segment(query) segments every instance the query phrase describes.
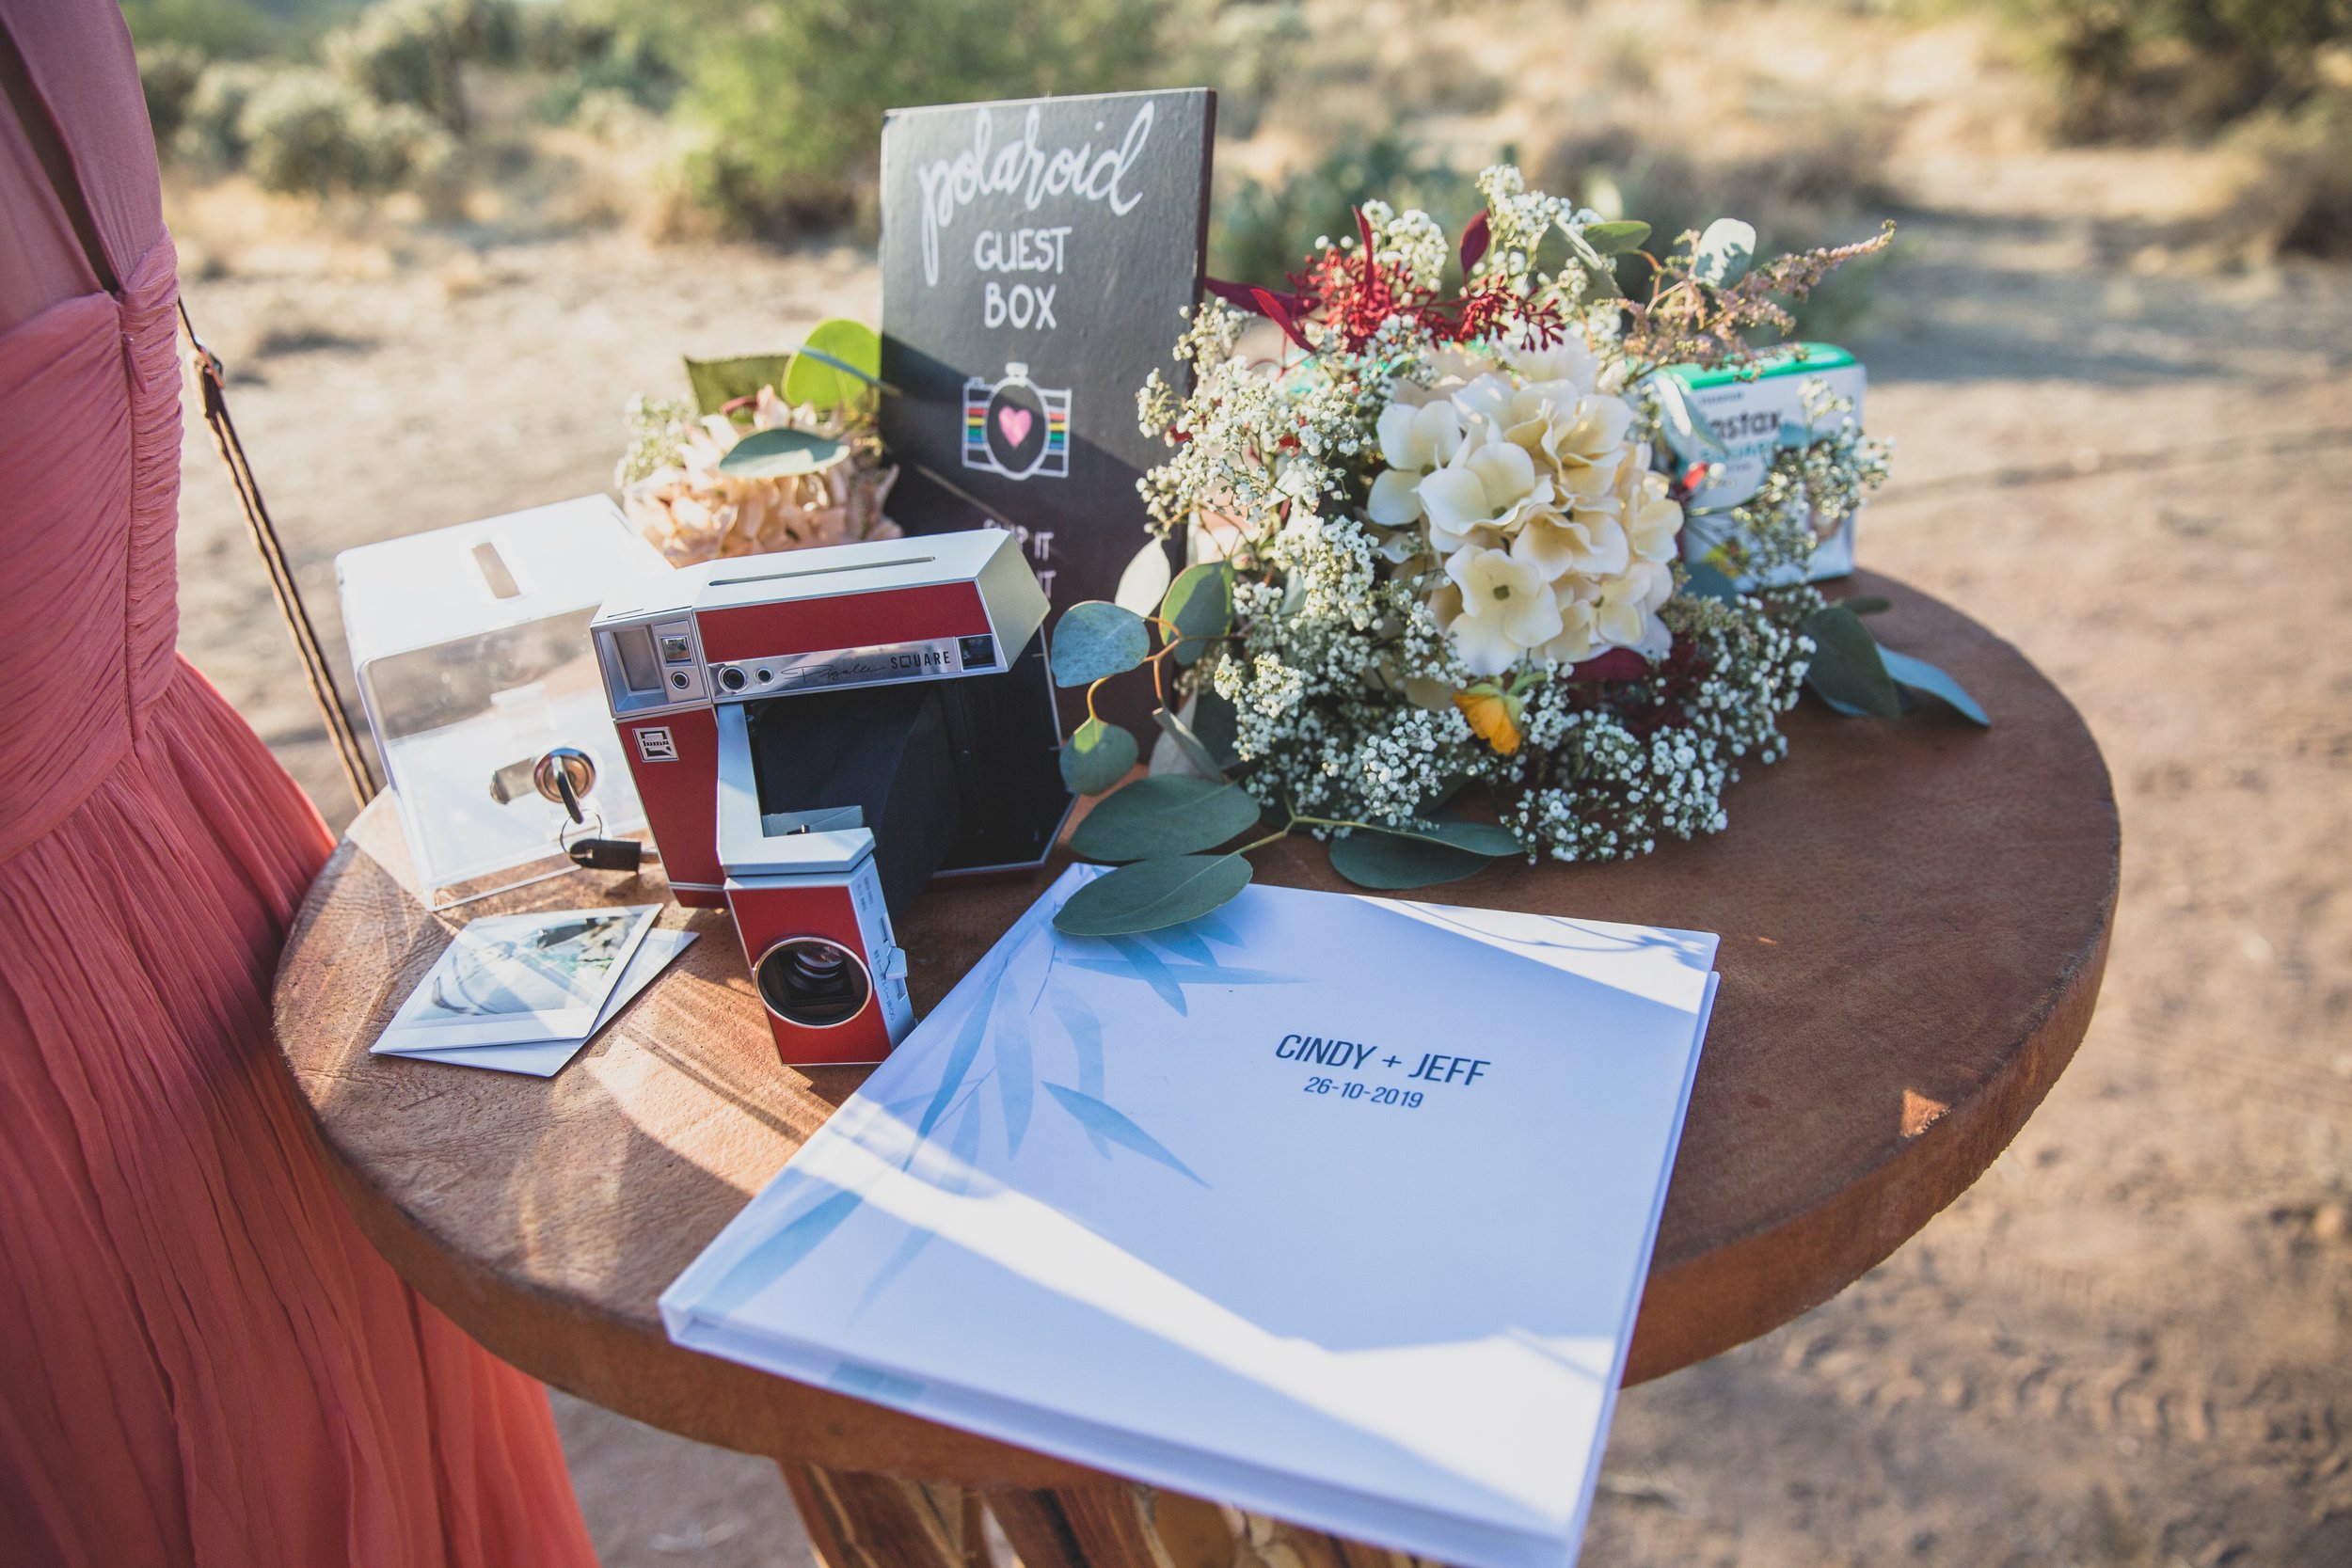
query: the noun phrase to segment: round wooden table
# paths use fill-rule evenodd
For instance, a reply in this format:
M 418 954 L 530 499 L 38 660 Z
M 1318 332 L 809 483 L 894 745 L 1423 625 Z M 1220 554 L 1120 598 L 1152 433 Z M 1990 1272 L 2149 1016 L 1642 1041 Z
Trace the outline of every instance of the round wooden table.
M 2085 1032 L 2097 996 L 2117 895 L 2120 833 L 2110 782 L 2095 742 L 2067 699 L 2014 649 L 1937 600 L 1863 573 L 1842 590 L 1894 601 L 1873 623 L 1883 641 L 1944 665 L 1994 714 L 1990 732 L 1932 707 L 1894 721 L 1836 718 L 1810 699 L 1786 719 L 1791 754 L 1732 786 L 1726 832 L 1622 865 L 1502 864 L 1426 895 L 1440 900 L 1718 931 L 1722 982 L 1632 1346 L 1629 1383 L 1661 1375 L 1759 1335 L 1825 1300 L 1892 1252 L 1987 1167 L 2056 1081 Z M 779 1460 L 820 1550 L 839 1568 L 972 1561 L 983 1497 L 1029 1568 L 1211 1560 L 1221 1516 L 1184 1498 L 1155 1497 L 1076 1466 L 672 1346 L 655 1298 L 863 1079 L 864 1070 L 780 1068 L 726 916 L 669 907 L 661 921 L 703 933 L 679 962 L 551 1082 L 367 1053 L 369 1044 L 460 923 L 419 902 L 397 819 L 382 800 L 360 816 L 309 895 L 276 981 L 276 1034 L 358 1221 L 402 1275 L 492 1351 L 537 1378 L 654 1426 Z M 1010 885 L 932 890 L 902 929 L 918 1009 L 933 1004 L 1041 889 L 1051 871 Z M 470 907 L 465 914 L 662 898 L 661 880 L 581 874 Z M 1259 855 L 1262 880 L 1343 890 L 1317 846 L 1285 843 Z M 1386 1562 L 1387 1555 L 1294 1530 L 1290 1547 L 1308 1563 Z

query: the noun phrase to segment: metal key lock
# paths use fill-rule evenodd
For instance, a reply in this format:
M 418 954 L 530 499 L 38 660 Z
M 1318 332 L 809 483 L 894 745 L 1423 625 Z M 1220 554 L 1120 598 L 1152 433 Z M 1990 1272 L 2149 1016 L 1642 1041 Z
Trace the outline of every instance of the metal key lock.
M 519 798 L 525 787 L 564 809 L 569 821 L 558 825 L 556 848 L 577 868 L 634 873 L 647 859 L 660 859 L 638 840 L 601 837 L 602 818 L 598 814 L 591 826 L 590 810 L 584 803 L 596 785 L 598 766 L 593 753 L 574 746 L 557 746 L 535 758 L 513 762 L 493 774 L 489 793 L 501 805 Z M 588 829 L 582 836 L 573 837 L 575 829 Z M 543 878 L 509 886 L 525 886 Z
M 576 747 L 557 746 L 540 756 L 532 766 L 532 780 L 536 792 L 544 799 L 563 806 L 574 824 L 584 824 L 585 817 L 580 801 L 592 791 L 597 777 L 594 755 Z

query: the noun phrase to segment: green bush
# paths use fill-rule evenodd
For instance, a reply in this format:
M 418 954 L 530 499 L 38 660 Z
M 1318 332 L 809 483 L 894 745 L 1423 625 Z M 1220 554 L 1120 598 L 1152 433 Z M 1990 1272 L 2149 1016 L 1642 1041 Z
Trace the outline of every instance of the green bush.
M 520 54 L 526 66 L 548 79 L 535 105 L 540 119 L 554 123 L 569 121 L 587 104 L 611 106 L 616 95 L 638 107 L 658 112 L 668 109 L 683 82 L 682 57 L 688 36 L 672 20 L 634 9 L 628 0 L 567 0 L 566 4 L 539 6 L 526 9 Z
M 327 63 L 341 76 L 381 104 L 409 106 L 431 117 L 453 135 L 465 135 L 469 124 L 462 73 L 467 64 L 510 64 L 517 57 L 522 30 L 513 0 L 380 0 L 351 25 L 327 37 L 323 51 Z
M 183 106 L 173 147 L 177 152 L 217 170 L 234 169 L 243 164 L 246 150 L 244 125 L 245 111 L 254 93 L 277 77 L 281 68 L 253 62 L 231 60 L 214 63 L 203 70 Z
M 380 104 L 332 74 L 299 67 L 276 73 L 251 92 L 239 121 L 246 172 L 259 185 L 273 191 L 323 198 L 341 193 L 373 194 L 424 182 L 452 152 L 448 133 L 413 104 Z
M 1766 256 L 1865 239 L 1877 228 L 1876 215 L 1865 209 L 1887 198 L 1882 160 L 1888 138 L 1868 125 L 1826 118 L 1789 128 L 1772 152 L 1707 163 L 1656 144 L 1631 126 L 1604 126 L 1562 139 L 1530 170 L 1531 179 L 1542 188 L 1577 199 L 1608 216 L 1639 219 L 1653 226 L 1645 250 L 1662 258 L 1685 230 L 1702 230 L 1717 217 L 1737 217 L 1757 229 L 1757 255 Z M 1880 274 L 1900 257 L 1891 249 L 1842 267 L 1806 299 L 1792 307 L 1801 337 L 1836 339 L 1849 331 L 1864 313 Z M 1629 294 L 1645 295 L 1652 285 L 1648 261 L 1634 254 L 1617 262 L 1618 280 Z
M 206 66 L 202 52 L 184 44 L 167 42 L 139 50 L 137 59 L 142 92 L 154 138 L 159 147 L 169 147 L 186 119 L 188 107 Z
M 731 230 L 774 233 L 837 222 L 870 210 L 882 119 L 885 107 L 1150 86 L 1164 57 L 1175 0 L 742 0 L 695 8 L 696 26 L 678 109 L 705 136 L 685 168 L 690 193 Z
M 1471 180 L 1441 160 L 1426 158 L 1409 140 L 1385 136 L 1334 153 L 1319 164 L 1270 184 L 1245 174 L 1218 193 L 1212 211 L 1209 267 L 1212 276 L 1233 281 L 1279 287 L 1289 274 L 1301 269 L 1319 237 L 1338 238 L 1356 232 L 1355 207 L 1376 197 L 1399 210 L 1420 208 L 1456 234 L 1481 203 Z
M 178 45 L 194 51 L 203 60 L 258 57 L 280 52 L 289 41 L 309 41 L 306 34 L 249 0 L 121 0 L 121 11 L 143 61 L 149 51 L 163 45 Z
M 2258 254 L 2296 254 L 2332 259 L 2352 258 L 2352 95 L 2338 91 L 2319 93 L 2292 112 L 2262 119 L 2247 126 L 2245 140 L 2262 160 L 2263 175 L 2241 195 L 2231 226 L 2248 232 Z
M 2128 139 L 2209 133 L 2261 109 L 2290 110 L 2304 103 L 2321 85 L 2320 52 L 2352 41 L 2352 0 L 2010 0 L 2011 9 L 2040 34 L 2043 52 L 2059 83 L 2059 131 L 2076 140 Z

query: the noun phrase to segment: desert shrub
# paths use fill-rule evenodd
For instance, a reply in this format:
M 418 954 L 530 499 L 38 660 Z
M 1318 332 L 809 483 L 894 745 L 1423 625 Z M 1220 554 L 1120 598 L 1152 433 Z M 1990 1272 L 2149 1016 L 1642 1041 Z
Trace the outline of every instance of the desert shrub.
M 242 166 L 247 148 L 244 128 L 245 111 L 255 93 L 277 77 L 282 68 L 249 61 L 230 60 L 213 63 L 203 70 L 183 106 L 173 149 L 181 154 L 216 169 L 231 169 Z
M 677 109 L 704 136 L 684 170 L 690 193 L 732 230 L 771 233 L 838 222 L 870 208 L 882 112 L 888 106 L 1151 86 L 1177 0 L 729 0 L 695 8 L 699 24 Z
M 205 57 L 198 49 L 185 44 L 166 42 L 139 50 L 137 60 L 141 87 L 153 136 L 159 147 L 169 147 L 186 119 L 187 110 L 205 68 Z
M 340 193 L 373 194 L 424 181 L 451 152 L 448 133 L 413 104 L 380 104 L 334 75 L 312 69 L 293 68 L 276 73 L 253 90 L 239 119 L 246 173 L 266 190 L 322 198 Z
M 1758 230 L 1757 254 L 1772 255 L 1866 238 L 1878 225 L 1867 208 L 1887 198 L 1883 166 L 1883 135 L 1870 135 L 1868 127 L 1825 119 L 1787 128 L 1769 151 L 1704 162 L 1627 126 L 1606 126 L 1565 137 L 1535 164 L 1540 187 L 1573 197 L 1609 217 L 1637 218 L 1653 225 L 1646 251 L 1661 258 L 1680 234 L 1729 215 L 1750 222 Z M 1899 259 L 1899 251 L 1885 251 L 1842 267 L 1794 309 L 1801 336 L 1835 339 L 1851 328 L 1865 310 L 1878 277 Z M 1650 285 L 1650 263 L 1638 254 L 1617 263 L 1620 282 L 1629 293 L 1645 293 Z
M 407 105 L 428 115 L 453 135 L 463 135 L 469 126 L 462 73 L 468 64 L 505 64 L 516 59 L 522 29 L 513 0 L 380 0 L 351 25 L 329 36 L 322 51 L 332 70 L 382 105 Z
M 307 41 L 307 36 L 288 18 L 274 15 L 250 0 L 121 0 L 120 8 L 142 61 L 151 50 L 172 44 L 194 51 L 201 60 L 249 58 L 278 53 L 290 41 Z
M 1268 106 L 1297 85 L 1294 71 L 1300 49 L 1311 36 L 1299 0 L 1227 0 L 1223 3 L 1194 5 L 1169 30 L 1181 47 L 1168 80 L 1187 85 L 1213 85 L 1218 89 L 1217 132 L 1221 137 L 1245 138 L 1254 135 Z
M 2246 140 L 2260 157 L 2263 172 L 2241 195 L 2231 226 L 2247 232 L 2257 253 L 2270 256 L 2296 254 L 2333 259 L 2352 257 L 2352 96 L 2339 91 L 2316 95 L 2292 112 L 2268 117 L 2246 128 Z
M 1289 273 L 1300 269 L 1319 238 L 1355 233 L 1354 208 L 1376 197 L 1400 210 L 1417 207 L 1433 214 L 1453 233 L 1478 210 L 1480 198 L 1470 178 L 1400 136 L 1383 136 L 1333 152 L 1321 162 L 1270 183 L 1244 174 L 1221 185 L 1212 210 L 1209 271 L 1223 279 L 1279 287 Z
M 2352 0 L 2010 0 L 2010 8 L 2033 29 L 2059 85 L 2058 130 L 2074 140 L 2134 139 L 2209 133 L 2261 109 L 2290 110 L 2304 103 L 2321 85 L 2320 55 L 2327 47 L 2352 42 Z
M 534 6 L 517 13 L 525 24 L 520 42 L 523 63 L 547 80 L 534 104 L 539 118 L 552 123 L 568 122 L 588 106 L 599 114 L 608 113 L 616 97 L 642 109 L 662 112 L 671 104 L 682 85 L 689 35 L 659 15 L 633 8 L 628 0 L 568 0 L 568 4 Z

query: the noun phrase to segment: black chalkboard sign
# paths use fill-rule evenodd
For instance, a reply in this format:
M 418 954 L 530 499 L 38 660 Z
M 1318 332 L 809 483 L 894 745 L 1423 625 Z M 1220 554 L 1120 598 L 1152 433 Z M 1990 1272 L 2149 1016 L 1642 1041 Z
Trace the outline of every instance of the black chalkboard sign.
M 1136 480 L 1167 455 L 1162 441 L 1138 430 L 1135 396 L 1153 369 L 1176 376 L 1171 348 L 1200 293 L 1216 97 L 1202 88 L 891 110 L 882 139 L 882 434 L 901 471 L 888 511 L 911 533 L 999 525 L 1018 531 L 1057 611 L 1083 599 L 1112 597 L 1123 568 L 1148 538 Z M 1122 690 L 1116 717 L 1149 721 Z

